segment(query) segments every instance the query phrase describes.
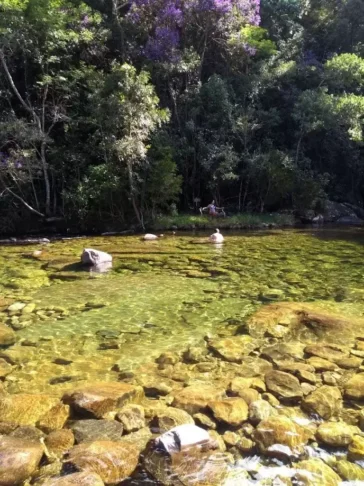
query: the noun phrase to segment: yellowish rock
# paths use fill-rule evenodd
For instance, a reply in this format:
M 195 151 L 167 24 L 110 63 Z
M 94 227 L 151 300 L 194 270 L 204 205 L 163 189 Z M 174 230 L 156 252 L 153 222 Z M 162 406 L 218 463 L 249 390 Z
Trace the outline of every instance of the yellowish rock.
M 35 425 L 45 417 L 55 407 L 60 405 L 59 399 L 53 396 L 40 394 L 15 394 L 13 395 L 6 395 L 0 396 L 0 422 L 5 422 L 20 425 Z
M 75 439 L 72 430 L 68 429 L 64 429 L 60 430 L 56 430 L 52 432 L 46 437 L 45 442 L 46 447 L 50 455 L 58 457 L 61 457 L 62 455 L 73 447 Z
M 247 403 L 242 399 L 238 397 L 236 398 L 233 397 L 222 400 L 217 400 L 209 402 L 208 407 L 212 412 L 216 420 L 226 423 L 232 426 L 236 426 L 240 425 L 247 420 L 249 411 Z
M 364 469 L 360 466 L 346 460 L 341 460 L 336 463 L 335 468 L 338 473 L 343 480 L 348 481 L 364 481 Z
M 295 478 L 301 486 L 338 486 L 341 484 L 341 480 L 339 476 L 327 465 L 323 461 L 319 459 L 311 459 L 299 462 L 296 466 L 296 471 Z
M 95 473 L 99 475 L 105 484 L 114 484 L 122 481 L 135 471 L 139 459 L 139 452 L 137 448 L 130 444 L 110 441 L 94 441 L 96 442 L 83 443 L 76 446 L 71 449 L 67 458 L 67 462 L 80 471 Z
M 94 473 L 86 472 L 81 472 L 79 473 L 75 473 L 64 476 L 49 479 L 42 483 L 42 486 L 104 486 L 104 483 L 99 475 Z
M 342 408 L 342 398 L 341 393 L 339 388 L 332 386 L 324 385 L 311 393 L 303 399 L 302 405 L 306 410 L 310 412 L 317 413 L 321 418 L 328 419 L 338 415 Z
M 25 440 L 20 438 L 6 437 L 0 437 L 0 482 L 1 486 L 12 486 L 21 483 L 29 478 L 35 471 L 38 466 L 43 455 L 43 446 L 39 443 Z
M 342 447 L 347 446 L 353 441 L 354 435 L 360 433 L 360 429 L 355 426 L 349 425 L 343 422 L 329 422 L 320 425 L 317 431 L 316 436 L 319 442 L 322 442 L 328 445 L 338 447 Z
M 347 398 L 360 400 L 364 398 L 364 373 L 355 374 L 352 378 L 347 381 L 344 387 L 345 391 L 345 395 Z
M 349 446 L 348 453 L 348 459 L 354 461 L 362 461 L 364 458 L 364 437 L 362 437 L 358 435 L 356 435 Z
M 225 394 L 225 390 L 214 387 L 210 385 L 191 385 L 175 393 L 172 405 L 175 407 L 180 408 L 192 415 L 205 410 L 209 402 L 224 398 Z
M 300 454 L 307 443 L 312 434 L 310 430 L 299 425 L 287 417 L 283 416 L 273 416 L 261 421 L 253 434 L 253 439 L 257 444 L 260 450 L 263 454 L 275 456 L 294 456 Z
M 77 412 L 84 412 L 93 414 L 95 417 L 100 418 L 108 412 L 118 409 L 131 402 L 138 403 L 143 399 L 144 393 L 141 387 L 121 382 L 97 382 L 75 390 L 66 393 L 62 399 L 65 403 L 70 405 Z

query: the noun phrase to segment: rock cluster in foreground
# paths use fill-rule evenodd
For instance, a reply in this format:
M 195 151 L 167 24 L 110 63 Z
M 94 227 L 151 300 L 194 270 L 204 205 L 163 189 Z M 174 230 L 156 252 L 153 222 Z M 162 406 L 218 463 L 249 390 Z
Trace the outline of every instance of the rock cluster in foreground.
M 236 486 L 243 484 L 290 485 L 336 486 L 343 481 L 363 481 L 364 439 L 364 413 L 362 406 L 364 395 L 364 328 L 362 319 L 351 319 L 325 312 L 318 312 L 310 305 L 284 303 L 264 307 L 245 323 L 246 334 L 208 339 L 202 344 L 179 353 L 165 352 L 157 360 L 134 372 L 120 371 L 120 381 L 111 383 L 97 382 L 68 391 L 62 397 L 32 394 L 9 395 L 3 390 L 0 395 L 0 485 L 25 484 L 66 486 L 76 484 L 95 486 L 119 484 L 132 477 L 137 485 L 149 480 L 165 485 Z

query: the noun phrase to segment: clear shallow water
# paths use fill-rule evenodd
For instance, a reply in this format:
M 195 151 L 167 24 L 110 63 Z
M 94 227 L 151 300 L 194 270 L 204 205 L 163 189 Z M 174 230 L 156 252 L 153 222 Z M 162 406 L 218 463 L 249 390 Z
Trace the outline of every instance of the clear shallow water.
M 364 253 L 364 230 L 292 230 L 238 234 L 227 233 L 225 243 L 220 246 L 209 244 L 204 235 L 169 235 L 157 241 L 145 242 L 136 237 L 85 238 L 54 242 L 44 247 L 41 256 L 32 258 L 33 251 L 41 249 L 39 245 L 23 247 L 1 247 L 0 256 L 0 321 L 15 325 L 20 341 L 2 353 L 16 365 L 13 371 L 6 379 L 5 385 L 9 392 L 42 391 L 60 393 L 65 389 L 90 380 L 117 380 L 119 370 L 130 370 L 151 360 L 167 349 L 185 349 L 189 344 L 201 341 L 206 334 L 233 334 L 249 315 L 263 304 L 275 301 L 321 301 L 323 306 L 329 308 L 340 306 L 341 312 L 354 315 L 364 315 L 363 259 Z M 82 270 L 77 263 L 84 247 L 95 248 L 111 253 L 114 258 L 113 269 L 104 275 Z M 29 316 L 10 315 L 6 310 L 10 302 L 31 302 L 36 304 L 35 311 Z M 68 363 L 53 362 L 59 358 L 67 359 Z

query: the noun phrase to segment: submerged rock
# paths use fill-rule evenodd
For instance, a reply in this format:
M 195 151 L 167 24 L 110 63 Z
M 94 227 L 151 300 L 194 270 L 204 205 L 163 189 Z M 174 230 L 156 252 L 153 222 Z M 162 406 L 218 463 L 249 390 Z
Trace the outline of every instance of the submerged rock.
M 364 469 L 360 466 L 346 460 L 340 460 L 335 464 L 335 468 L 339 475 L 346 481 L 364 481 Z
M 209 349 L 225 360 L 232 362 L 242 362 L 243 358 L 259 346 L 259 341 L 247 335 L 238 336 L 209 340 L 208 345 Z
M 145 414 L 144 409 L 142 406 L 135 404 L 128 404 L 121 409 L 116 416 L 116 419 L 123 425 L 124 429 L 127 433 L 134 432 L 141 429 L 145 426 Z
M 363 461 L 364 459 L 364 437 L 362 437 L 358 435 L 356 435 L 349 446 L 348 453 L 348 459 L 354 461 Z
M 310 412 L 317 413 L 321 418 L 327 419 L 338 415 L 342 408 L 342 398 L 341 393 L 339 388 L 332 386 L 323 385 L 323 386 L 314 391 L 303 399 L 302 405 L 306 410 Z
M 13 395 L 6 395 L 0 396 L 0 422 L 10 423 L 20 425 L 32 425 L 34 426 L 46 419 L 55 407 L 56 413 L 55 421 L 47 420 L 48 429 L 62 428 L 68 416 L 68 407 L 66 407 L 60 403 L 58 398 L 53 396 L 42 394 L 15 394 Z M 60 422 L 58 417 L 59 407 L 66 410 L 65 416 L 61 417 Z
M 343 422 L 329 422 L 320 425 L 316 433 L 316 436 L 319 441 L 331 446 L 340 447 L 348 446 L 353 440 L 354 434 L 360 433 L 360 429 L 355 426 L 349 425 Z
M 288 373 L 283 372 L 274 370 L 265 375 L 265 382 L 268 390 L 279 398 L 282 399 L 296 400 L 302 398 L 303 394 L 300 384 L 299 380 L 295 377 Z
M 164 410 L 156 415 L 152 423 L 154 428 L 154 425 L 160 434 L 168 431 L 180 425 L 187 424 L 194 424 L 194 420 L 186 411 L 173 407 L 169 407 Z
M 347 381 L 344 387 L 346 397 L 351 399 L 355 399 L 362 400 L 364 397 L 364 373 L 355 374 L 352 378 Z
M 261 421 L 253 434 L 253 439 L 257 444 L 260 451 L 264 454 L 278 457 L 287 456 L 299 456 L 303 451 L 305 446 L 312 435 L 310 430 L 299 425 L 287 417 L 281 416 L 275 416 Z
M 15 343 L 17 338 L 15 332 L 10 328 L 4 324 L 0 324 L 0 346 L 9 346 Z
M 212 412 L 216 420 L 223 422 L 232 426 L 236 426 L 240 425 L 247 420 L 248 416 L 248 406 L 246 402 L 241 398 L 227 398 L 222 400 L 215 400 L 208 403 L 208 407 Z
M 173 406 L 184 410 L 192 415 L 205 410 L 209 402 L 221 399 L 225 397 L 225 391 L 209 385 L 192 385 L 178 391 L 174 395 Z
M 319 459 L 310 459 L 298 463 L 296 466 L 296 471 L 295 478 L 298 483 L 303 486 L 339 486 L 341 480 L 339 476 L 327 465 L 323 461 Z
M 139 450 L 134 446 L 130 444 L 110 441 L 94 441 L 96 442 L 83 443 L 76 446 L 71 449 L 66 460 L 70 464 L 78 470 L 88 472 L 95 473 L 99 475 L 105 484 L 114 484 L 122 481 L 132 474 L 137 466 L 139 458 Z
M 140 402 L 144 395 L 141 387 L 136 386 L 121 382 L 116 383 L 106 382 L 97 382 L 75 390 L 68 392 L 63 396 L 62 400 L 71 406 L 75 411 L 80 412 L 89 413 L 100 419 L 106 413 L 117 409 L 131 402 Z
M 12 486 L 21 483 L 29 478 L 35 471 L 39 464 L 43 454 L 43 446 L 39 443 L 25 440 L 22 438 L 4 437 L 0 437 L 0 484 L 3 486 Z
M 58 430 L 52 432 L 46 437 L 45 441 L 45 445 L 47 449 L 49 454 L 56 457 L 61 457 L 66 452 L 72 448 L 74 444 L 75 439 L 72 430 L 68 429 L 64 429 Z
M 104 483 L 99 475 L 95 473 L 85 472 L 78 472 L 80 473 L 75 473 L 64 476 L 49 479 L 42 483 L 42 486 L 95 486 L 104 486 Z
M 79 420 L 72 424 L 71 428 L 74 434 L 77 443 L 90 442 L 100 440 L 113 440 L 117 441 L 121 438 L 123 431 L 123 425 L 117 421 L 111 420 Z

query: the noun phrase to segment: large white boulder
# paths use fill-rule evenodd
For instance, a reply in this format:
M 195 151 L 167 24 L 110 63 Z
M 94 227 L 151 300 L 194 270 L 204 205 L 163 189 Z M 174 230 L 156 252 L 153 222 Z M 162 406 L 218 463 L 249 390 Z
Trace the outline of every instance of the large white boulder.
M 112 262 L 112 256 L 105 252 L 100 251 L 98 250 L 86 248 L 87 249 L 84 249 L 81 256 L 81 260 L 83 264 L 92 265 L 98 265 L 103 264 L 108 262 Z

